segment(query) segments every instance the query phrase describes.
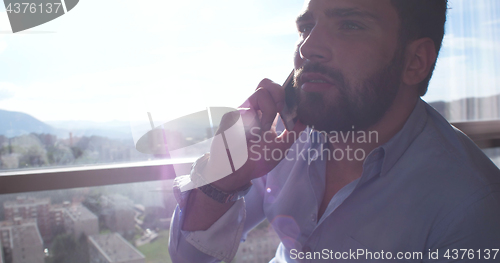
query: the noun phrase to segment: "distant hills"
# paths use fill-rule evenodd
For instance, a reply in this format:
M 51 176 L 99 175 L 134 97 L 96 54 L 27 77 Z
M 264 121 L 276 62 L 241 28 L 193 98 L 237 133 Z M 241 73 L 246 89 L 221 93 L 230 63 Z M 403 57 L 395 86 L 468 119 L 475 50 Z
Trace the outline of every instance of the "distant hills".
M 129 122 L 123 121 L 115 121 L 103 123 L 86 121 L 55 121 L 43 122 L 26 113 L 2 110 L 0 110 L 0 135 L 3 135 L 9 138 L 31 133 L 43 133 L 56 135 L 61 138 L 68 138 L 71 131 L 73 137 L 91 136 L 93 135 L 106 137 L 116 139 L 131 139 L 132 137 L 130 130 Z
M 97 136 L 106 137 L 112 139 L 118 139 L 133 140 L 133 137 L 129 121 L 124 121 L 94 122 L 92 121 L 77 121 L 73 120 L 65 121 L 51 121 L 43 122 L 25 113 L 2 110 L 0 110 L 0 134 L 9 138 L 31 133 L 38 133 L 36 134 L 46 133 L 55 135 L 60 138 L 69 138 L 70 134 L 74 137 L 84 137 Z M 187 139 L 193 139 L 200 140 L 205 138 L 207 131 L 204 123 L 195 121 L 181 124 L 178 128 L 183 128 L 184 133 L 181 136 Z M 148 132 L 150 127 L 148 122 L 145 130 L 139 132 Z M 138 126 L 138 122 L 132 124 Z M 141 121 L 139 125 L 144 125 Z
M 13 137 L 18 136 L 23 134 L 36 133 L 44 133 L 57 134 L 60 132 L 53 127 L 25 113 L 2 110 L 0 110 L 0 135 L 3 135 L 7 137 Z
M 68 138 L 71 131 L 73 137 L 94 136 L 100 136 L 115 139 L 132 139 L 132 135 L 129 122 L 125 121 L 98 122 L 86 121 L 55 121 L 43 122 L 26 113 L 2 110 L 0 110 L 0 134 L 9 137 L 13 137 L 31 133 L 46 133 L 56 135 L 60 138 Z M 447 102 L 443 101 L 437 101 L 428 103 L 449 120 L 454 121 L 479 120 L 496 119 L 500 119 L 500 94 L 488 97 L 470 98 L 466 98 Z M 184 129 L 188 132 L 183 136 L 188 137 L 205 137 L 205 126 L 195 123 L 188 123 L 189 129 Z
M 65 132 L 64 136 L 60 135 L 63 137 L 69 137 L 69 132 L 71 132 L 73 137 L 74 136 L 80 137 L 85 136 L 99 136 L 106 137 L 114 139 L 132 139 L 132 135 L 130 127 L 130 123 L 127 121 L 94 122 L 90 121 L 48 121 L 47 123 L 52 126 L 57 128 Z

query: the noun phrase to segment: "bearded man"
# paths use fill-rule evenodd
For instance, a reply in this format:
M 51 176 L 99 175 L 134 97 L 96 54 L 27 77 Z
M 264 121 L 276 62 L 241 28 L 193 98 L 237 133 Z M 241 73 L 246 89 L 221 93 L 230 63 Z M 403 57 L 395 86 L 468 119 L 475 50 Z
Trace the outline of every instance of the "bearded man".
M 281 239 L 273 262 L 309 262 L 345 259 L 360 262 L 378 260 L 384 263 L 390 260 L 426 262 L 494 261 L 493 255 L 500 247 L 500 171 L 469 138 L 453 127 L 421 98 L 426 92 L 443 39 L 447 0 L 308 0 L 297 20 L 299 39 L 295 55 L 295 88 L 298 120 L 293 129 L 277 135 L 271 125 L 285 104 L 285 89 L 267 78 L 260 83 L 245 105 L 249 107 L 244 113 L 255 113 L 258 117 L 259 136 L 248 135 L 250 159 L 232 174 L 201 188 L 197 188 L 182 195 L 172 221 L 169 249 L 173 262 L 231 262 L 241 241 L 248 231 L 267 218 Z M 286 152 L 281 158 L 263 158 L 266 150 Z M 203 169 L 195 169 L 199 163 L 209 163 L 214 156 L 207 156 L 192 169 L 203 174 Z M 371 132 L 376 134 L 373 140 L 362 137 Z M 284 139 L 301 132 L 295 141 Z M 469 254 L 461 256 L 464 248 Z

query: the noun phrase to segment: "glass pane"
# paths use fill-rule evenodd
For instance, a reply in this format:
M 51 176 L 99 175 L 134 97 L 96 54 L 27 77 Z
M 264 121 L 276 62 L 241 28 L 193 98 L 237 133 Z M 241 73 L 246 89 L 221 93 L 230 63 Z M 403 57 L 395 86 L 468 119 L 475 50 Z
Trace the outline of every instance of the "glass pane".
M 495 148 L 483 149 L 483 151 L 499 168 L 500 166 L 500 147 Z
M 156 127 L 176 118 L 205 109 L 209 106 L 237 107 L 250 95 L 262 78 L 267 77 L 282 83 L 291 69 L 296 33 L 294 20 L 302 5 L 302 0 L 256 1 L 149 1 L 145 2 L 112 0 L 108 1 L 87 0 L 79 3 L 62 16 L 39 26 L 12 34 L 8 11 L 0 5 L 0 105 L 0 170 L 128 162 L 163 159 L 165 155 L 142 154 L 136 150 L 134 144 L 151 126 Z M 206 129 L 192 129 L 192 134 L 181 134 L 179 140 L 203 142 L 207 137 Z M 207 151 L 200 149 L 198 156 Z
M 2 220 L 0 227 L 5 258 L 11 259 L 11 262 L 86 262 L 108 262 L 98 260 L 110 258 L 118 262 L 132 259 L 136 262 L 170 262 L 167 250 L 169 224 L 171 215 L 176 205 L 170 190 L 171 182 L 167 181 L 117 185 L 98 187 L 2 195 L 0 199 L 2 203 Z M 29 261 L 20 261 L 24 255 Z M 11 248 L 11 244 L 18 245 Z
M 475 1 L 461 0 L 450 0 L 449 5 L 447 26 L 442 48 L 433 77 L 430 83 L 429 90 L 424 99 L 429 102 L 450 121 L 487 120 L 500 119 L 500 2 L 493 0 L 479 0 Z
M 132 259 L 147 263 L 171 263 L 168 247 L 170 219 L 176 205 L 172 192 L 172 180 L 142 183 L 115 185 L 98 187 L 4 195 L 0 195 L 2 207 L 0 215 L 0 239 L 4 253 L 4 262 L 53 263 L 70 263 L 107 262 L 99 259 L 110 258 L 119 262 Z M 240 247 L 234 262 L 267 262 L 273 258 L 280 240 L 266 220 L 249 233 L 247 239 Z
M 3 74 L 0 83 L 0 170 L 141 161 L 167 158 L 163 155 L 142 154 L 136 150 L 134 144 L 151 126 L 157 127 L 171 120 L 214 106 L 237 107 L 245 100 L 262 78 L 267 77 L 279 83 L 283 81 L 292 67 L 292 56 L 297 38 L 294 20 L 303 3 L 303 0 L 253 1 L 151 1 L 139 4 L 133 1 L 106 1 L 88 0 L 75 6 L 62 16 L 39 26 L 13 34 L 7 11 L 0 4 L 0 70 Z M 424 99 L 430 102 L 451 121 L 498 119 L 500 113 L 499 60 L 499 3 L 495 0 L 451 0 L 446 35 L 437 67 L 428 92 Z M 181 140 L 201 142 L 207 139 L 207 130 L 193 129 L 192 134 L 182 134 Z

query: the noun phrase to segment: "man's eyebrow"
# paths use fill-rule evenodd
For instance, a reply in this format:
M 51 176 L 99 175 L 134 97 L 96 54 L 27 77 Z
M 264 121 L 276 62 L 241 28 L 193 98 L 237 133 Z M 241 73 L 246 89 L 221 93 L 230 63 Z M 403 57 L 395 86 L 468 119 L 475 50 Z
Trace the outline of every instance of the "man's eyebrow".
M 357 8 L 335 8 L 331 9 L 325 10 L 325 15 L 332 18 L 337 17 L 350 17 L 355 16 L 363 18 L 367 18 L 373 20 L 380 20 L 380 17 L 372 13 L 367 11 L 363 11 Z M 313 14 L 309 11 L 307 11 L 302 14 L 299 15 L 296 20 L 297 23 L 304 21 L 313 19 Z
M 373 20 L 378 20 L 381 18 L 380 17 L 372 13 L 367 11 L 363 11 L 357 8 L 333 8 L 335 9 L 331 9 L 325 10 L 325 15 L 328 17 L 348 17 L 355 16 L 363 18 L 367 18 Z
M 306 12 L 305 12 L 299 15 L 296 20 L 297 23 L 303 21 L 307 20 L 311 20 L 313 17 L 312 13 L 308 11 Z

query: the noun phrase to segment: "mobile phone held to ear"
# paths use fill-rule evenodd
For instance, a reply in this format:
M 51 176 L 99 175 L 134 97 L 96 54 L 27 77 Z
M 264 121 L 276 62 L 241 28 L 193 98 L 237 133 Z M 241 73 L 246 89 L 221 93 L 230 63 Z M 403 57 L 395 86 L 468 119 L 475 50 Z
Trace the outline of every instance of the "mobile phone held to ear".
M 292 71 L 286 80 L 283 85 L 285 92 L 285 104 L 281 112 L 280 111 L 280 116 L 284 124 L 285 128 L 289 131 L 293 130 L 295 124 L 297 120 L 297 115 L 296 111 L 297 107 L 296 96 L 295 91 L 293 86 L 294 80 L 294 71 Z

